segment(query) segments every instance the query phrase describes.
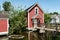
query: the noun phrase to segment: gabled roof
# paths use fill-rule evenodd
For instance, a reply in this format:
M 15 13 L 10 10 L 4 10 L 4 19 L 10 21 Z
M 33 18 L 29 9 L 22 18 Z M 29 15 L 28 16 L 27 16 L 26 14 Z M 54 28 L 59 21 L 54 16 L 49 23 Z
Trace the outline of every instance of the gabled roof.
M 2 11 L 0 13 L 0 18 L 8 18 L 9 16 L 8 17 L 8 12 Z
M 51 15 L 51 18 L 54 18 L 59 17 L 60 19 L 60 15 Z
M 27 11 L 32 7 L 36 4 L 31 5 L 28 9 L 27 7 L 26 11 Z
M 36 2 L 35 4 L 34 4 L 25 10 L 27 11 L 27 12 L 31 10 L 31 9 L 37 5 L 41 10 L 43 12 L 42 10 Z

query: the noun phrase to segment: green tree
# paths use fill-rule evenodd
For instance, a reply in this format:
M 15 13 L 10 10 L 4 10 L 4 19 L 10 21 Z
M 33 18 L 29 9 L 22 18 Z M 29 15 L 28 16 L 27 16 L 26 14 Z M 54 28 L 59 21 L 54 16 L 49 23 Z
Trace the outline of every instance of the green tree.
M 53 15 L 53 13 L 51 12 L 48 14 Z
M 26 24 L 27 26 L 26 17 L 26 13 L 27 12 L 23 11 L 19 10 L 21 11 L 15 11 L 13 12 L 13 16 L 11 17 L 9 21 L 10 21 L 9 25 L 10 23 L 10 34 L 19 34 L 23 31 L 26 30 Z
M 51 16 L 48 14 L 44 14 L 44 22 L 46 23 L 50 23 L 51 19 Z
M 54 12 L 52 13 L 58 15 L 58 12 Z
M 54 13 L 50 12 L 50 15 L 54 15 L 54 14 L 58 15 L 58 12 L 52 12 Z
M 11 3 L 6 1 L 3 3 L 3 4 L 4 11 L 10 11 L 11 5 Z

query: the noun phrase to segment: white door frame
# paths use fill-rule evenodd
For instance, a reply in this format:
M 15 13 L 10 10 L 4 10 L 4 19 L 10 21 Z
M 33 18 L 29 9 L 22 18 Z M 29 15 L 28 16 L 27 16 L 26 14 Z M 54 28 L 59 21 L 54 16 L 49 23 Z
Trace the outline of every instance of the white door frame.
M 38 27 L 37 26 L 37 19 L 33 19 L 34 23 L 33 21 L 34 25 L 34 28 Z

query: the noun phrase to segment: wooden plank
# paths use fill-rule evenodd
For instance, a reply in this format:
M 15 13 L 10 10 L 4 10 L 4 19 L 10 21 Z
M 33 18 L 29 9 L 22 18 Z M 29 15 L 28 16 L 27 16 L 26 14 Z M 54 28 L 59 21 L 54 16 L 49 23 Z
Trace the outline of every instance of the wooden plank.
M 41 27 L 36 27 L 36 29 L 44 30 L 51 31 L 56 31 L 56 30 L 57 29 L 52 29 Z M 59 33 L 60 31 L 60 30 L 57 30 Z

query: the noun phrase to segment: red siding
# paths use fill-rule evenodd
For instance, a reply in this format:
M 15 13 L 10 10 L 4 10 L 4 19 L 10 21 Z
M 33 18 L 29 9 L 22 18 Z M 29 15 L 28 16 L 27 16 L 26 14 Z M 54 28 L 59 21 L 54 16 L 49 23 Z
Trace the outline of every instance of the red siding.
M 29 24 L 30 26 L 29 26 L 30 28 L 33 27 L 32 20 L 31 20 L 33 16 L 35 15 L 35 7 L 38 7 L 39 8 L 39 15 L 36 17 L 40 19 L 40 23 L 44 23 L 44 15 L 40 8 L 36 5 L 34 8 L 29 11 Z M 39 16 L 39 15 L 41 15 Z M 40 17 L 41 16 L 41 17 Z
M 6 32 L 7 30 L 7 19 L 0 19 L 0 32 Z

